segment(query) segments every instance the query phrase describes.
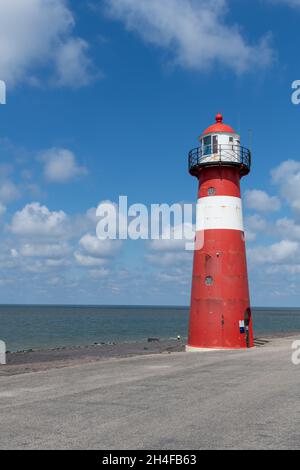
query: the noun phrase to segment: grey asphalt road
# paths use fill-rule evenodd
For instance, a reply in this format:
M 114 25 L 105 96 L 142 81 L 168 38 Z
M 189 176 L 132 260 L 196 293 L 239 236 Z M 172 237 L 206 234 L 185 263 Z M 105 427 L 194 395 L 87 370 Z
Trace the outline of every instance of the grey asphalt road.
M 110 360 L 61 369 L 0 378 L 0 449 L 150 449 L 154 450 L 193 449 L 300 449 L 300 367 L 291 363 L 291 338 L 275 340 L 269 345 L 249 351 L 215 351 L 200 353 L 179 353 Z

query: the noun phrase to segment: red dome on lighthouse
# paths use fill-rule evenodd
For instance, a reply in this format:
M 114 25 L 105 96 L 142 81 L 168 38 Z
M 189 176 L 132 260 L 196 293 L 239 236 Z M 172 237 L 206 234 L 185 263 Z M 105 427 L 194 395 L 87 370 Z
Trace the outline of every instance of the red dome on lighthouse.
M 230 126 L 223 123 L 223 115 L 219 113 L 219 114 L 216 115 L 216 123 L 212 125 L 205 130 L 201 136 L 202 137 L 209 134 L 216 133 L 222 133 L 237 134 L 235 130 Z

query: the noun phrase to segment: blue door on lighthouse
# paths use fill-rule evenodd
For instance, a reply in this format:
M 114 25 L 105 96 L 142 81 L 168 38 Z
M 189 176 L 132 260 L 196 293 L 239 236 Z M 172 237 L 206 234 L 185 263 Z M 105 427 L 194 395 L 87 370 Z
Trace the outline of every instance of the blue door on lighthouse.
M 245 313 L 244 322 L 245 326 L 246 340 L 246 344 L 247 348 L 250 348 L 250 332 L 249 330 L 251 318 L 251 310 L 249 309 L 247 309 Z

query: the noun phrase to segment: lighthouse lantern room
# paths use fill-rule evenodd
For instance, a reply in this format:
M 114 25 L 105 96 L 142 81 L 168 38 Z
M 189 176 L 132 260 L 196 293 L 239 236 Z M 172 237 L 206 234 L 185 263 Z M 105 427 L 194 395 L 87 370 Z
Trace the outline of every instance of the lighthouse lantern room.
M 240 137 L 231 127 L 223 123 L 223 116 L 219 113 L 216 117 L 216 123 L 206 129 L 199 138 L 200 146 L 189 153 L 189 172 L 199 180 L 199 188 L 197 206 L 196 234 L 191 301 L 189 336 L 187 351 L 196 351 L 203 348 L 226 349 L 238 349 L 253 347 L 252 319 L 249 294 L 245 242 L 240 184 L 241 179 L 251 171 L 251 151 L 241 146 Z

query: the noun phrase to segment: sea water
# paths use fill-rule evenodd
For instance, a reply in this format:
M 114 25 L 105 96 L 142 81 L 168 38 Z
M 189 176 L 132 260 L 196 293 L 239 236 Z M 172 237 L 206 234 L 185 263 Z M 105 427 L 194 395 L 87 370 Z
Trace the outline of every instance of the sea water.
M 179 335 L 183 338 L 187 337 L 189 308 L 185 307 L 141 307 L 121 306 L 117 307 L 97 306 L 0 306 L 0 340 L 6 341 L 8 351 L 17 351 L 31 349 L 45 349 L 69 346 L 89 345 L 97 343 L 142 341 L 150 337 L 161 338 L 175 338 Z M 300 338 L 300 309 L 280 308 L 253 308 L 253 317 L 255 336 L 276 335 L 298 333 Z

